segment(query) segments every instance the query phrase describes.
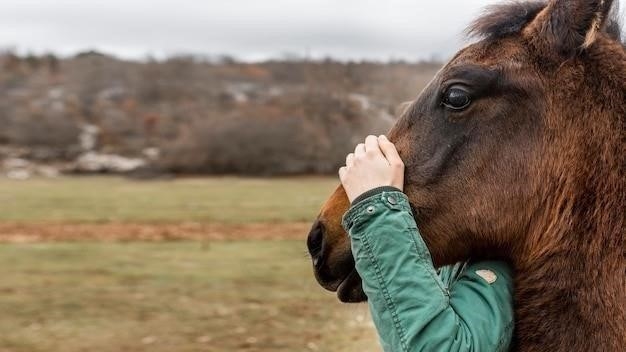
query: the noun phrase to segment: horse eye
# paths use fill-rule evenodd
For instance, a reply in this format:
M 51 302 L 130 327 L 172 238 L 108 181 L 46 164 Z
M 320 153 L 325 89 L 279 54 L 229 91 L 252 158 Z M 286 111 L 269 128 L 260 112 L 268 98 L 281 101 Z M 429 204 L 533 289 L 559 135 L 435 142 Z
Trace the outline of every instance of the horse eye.
M 442 101 L 442 105 L 450 109 L 455 110 L 461 110 L 465 108 L 471 104 L 471 99 L 469 93 L 464 89 L 457 86 L 452 86 L 445 92 Z

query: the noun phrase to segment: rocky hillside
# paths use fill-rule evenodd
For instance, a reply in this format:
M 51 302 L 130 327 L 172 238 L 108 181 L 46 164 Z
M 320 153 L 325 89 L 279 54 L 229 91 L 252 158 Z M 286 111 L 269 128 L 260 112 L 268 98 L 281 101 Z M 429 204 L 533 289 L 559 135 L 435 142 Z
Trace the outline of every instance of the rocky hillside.
M 397 105 L 417 95 L 440 66 L 436 63 L 343 63 L 332 61 L 273 61 L 255 64 L 224 60 L 213 62 L 187 57 L 177 57 L 162 61 L 148 60 L 144 62 L 123 61 L 100 53 L 88 52 L 64 60 L 50 55 L 21 57 L 10 53 L 0 54 L 0 167 L 13 178 L 24 178 L 36 173 L 51 175 L 61 172 L 105 172 L 247 174 L 280 174 L 333 173 L 351 148 L 368 133 L 384 133 L 393 122 Z

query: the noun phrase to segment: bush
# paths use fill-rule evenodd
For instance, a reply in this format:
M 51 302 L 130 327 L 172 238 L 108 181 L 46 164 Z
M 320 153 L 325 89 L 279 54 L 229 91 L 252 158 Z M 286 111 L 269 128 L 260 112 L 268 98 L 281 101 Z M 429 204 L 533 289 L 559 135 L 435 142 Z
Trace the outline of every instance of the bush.
M 192 126 L 183 130 L 175 142 L 165 142 L 162 147 L 164 153 L 160 167 L 173 172 L 227 174 L 257 174 L 268 175 L 287 174 L 332 173 L 345 161 L 345 156 L 367 133 L 383 133 L 389 128 L 389 121 L 379 123 L 377 131 L 370 129 L 371 117 L 350 101 L 319 92 L 312 92 L 301 96 L 290 97 L 289 102 L 278 102 L 282 109 L 278 115 L 272 115 L 272 105 L 258 105 L 246 110 L 250 114 L 232 114 L 194 122 Z
M 77 144 L 80 131 L 79 127 L 75 121 L 68 119 L 65 115 L 49 111 L 45 111 L 26 114 L 17 114 L 13 116 L 6 132 L 6 138 L 9 144 L 24 146 L 38 147 L 65 148 Z

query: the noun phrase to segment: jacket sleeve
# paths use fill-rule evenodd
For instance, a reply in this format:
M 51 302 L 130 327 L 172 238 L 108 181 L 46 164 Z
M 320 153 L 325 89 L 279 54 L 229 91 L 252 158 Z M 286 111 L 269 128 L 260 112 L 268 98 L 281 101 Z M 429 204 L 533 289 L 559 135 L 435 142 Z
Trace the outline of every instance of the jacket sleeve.
M 394 352 L 403 351 L 508 351 L 513 329 L 512 274 L 507 265 L 501 262 L 480 262 L 467 264 L 462 270 L 454 269 L 453 278 L 449 275 L 451 268 L 442 268 L 442 273 L 447 273 L 445 284 L 434 267 L 430 254 L 418 230 L 406 196 L 401 192 L 388 189 L 381 189 L 359 199 L 343 217 L 343 225 L 350 235 L 356 268 L 362 279 L 363 290 L 368 298 L 368 304 L 384 350 Z

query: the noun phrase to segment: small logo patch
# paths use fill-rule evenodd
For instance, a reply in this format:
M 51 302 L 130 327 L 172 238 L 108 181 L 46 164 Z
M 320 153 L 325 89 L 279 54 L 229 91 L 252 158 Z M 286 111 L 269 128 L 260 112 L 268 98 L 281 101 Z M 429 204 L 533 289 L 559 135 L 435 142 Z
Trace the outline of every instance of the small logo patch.
M 493 272 L 489 270 L 477 270 L 476 273 L 479 276 L 483 279 L 489 284 L 490 284 L 494 283 L 497 279 L 497 275 Z

